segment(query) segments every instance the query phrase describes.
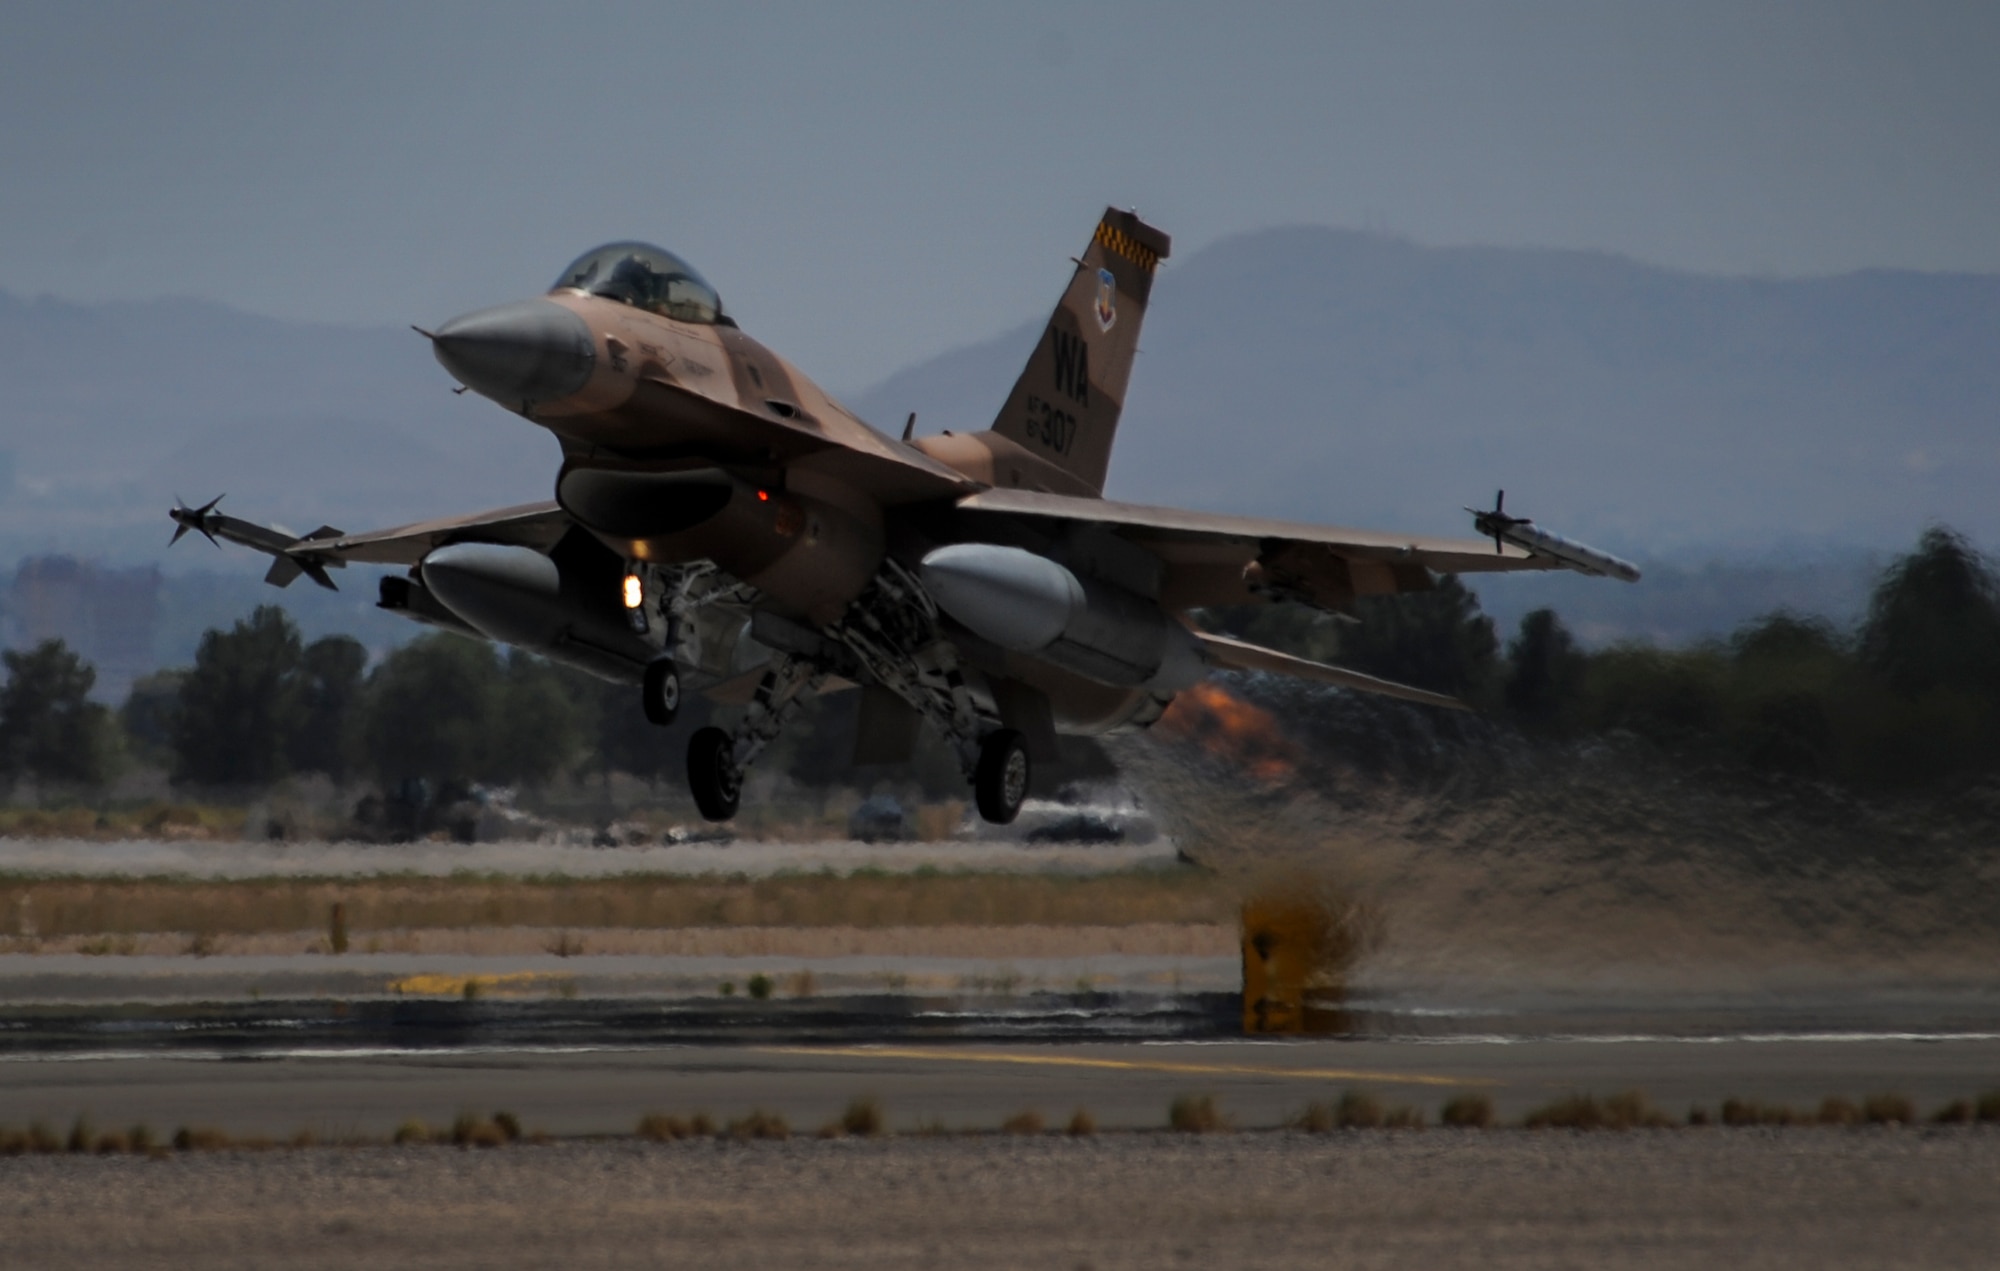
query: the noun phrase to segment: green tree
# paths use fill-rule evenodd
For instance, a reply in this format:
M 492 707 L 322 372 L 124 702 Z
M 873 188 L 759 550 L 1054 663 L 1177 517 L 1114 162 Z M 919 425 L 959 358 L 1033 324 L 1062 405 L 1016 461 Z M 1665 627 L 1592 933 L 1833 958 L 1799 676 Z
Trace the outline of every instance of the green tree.
M 359 730 L 367 765 L 386 783 L 424 777 L 437 784 L 454 779 L 482 779 L 495 715 L 500 663 L 491 644 L 441 632 L 419 638 L 387 655 L 367 681 Z
M 226 632 L 214 629 L 204 632 L 194 666 L 183 685 L 173 723 L 174 780 L 209 785 L 266 784 L 288 772 L 291 744 L 301 724 L 303 706 L 299 673 L 302 662 L 301 640 L 296 627 L 281 607 L 260 606 Z
M 289 750 L 290 763 L 295 770 L 324 772 L 337 781 L 345 781 L 350 766 L 352 714 L 360 694 L 368 654 L 361 644 L 349 636 L 328 636 L 303 648 L 298 671 L 299 719 Z
M 1544 608 L 1525 614 L 1515 637 L 1507 645 L 1503 700 L 1508 711 L 1525 730 L 1544 732 L 1558 731 L 1566 724 L 1580 697 L 1587 672 L 1587 659 L 1553 610 Z
M 487 780 L 505 784 L 540 785 L 581 762 L 596 721 L 594 681 L 583 673 L 513 649 L 506 658 L 497 688 L 494 722 L 482 774 Z
M 601 773 L 624 772 L 649 782 L 680 772 L 688 735 L 708 721 L 710 710 L 706 699 L 694 694 L 685 694 L 675 727 L 667 729 L 651 724 L 644 715 L 636 685 L 595 681 L 592 692 L 594 703 L 592 758 Z
M 173 729 L 181 691 L 188 674 L 184 668 L 159 670 L 136 680 L 118 714 L 129 749 L 147 762 L 166 766 L 171 764 L 173 753 Z
M 95 681 L 95 670 L 58 639 L 50 639 L 25 652 L 9 650 L 0 656 L 9 674 L 0 692 L 0 769 L 10 781 L 26 774 L 44 782 L 93 786 L 103 784 L 114 774 L 117 760 L 117 734 L 108 708 L 87 699 Z
M 1894 689 L 1912 698 L 1935 689 L 2000 697 L 2000 588 L 1990 567 L 1963 537 L 1945 527 L 1932 527 L 1922 535 L 1916 549 L 1890 566 L 1875 590 L 1858 640 L 1861 662 Z
M 1354 603 L 1355 623 L 1340 627 L 1340 663 L 1366 673 L 1431 690 L 1463 696 L 1478 694 L 1493 678 L 1498 644 L 1492 620 L 1479 611 L 1477 596 L 1452 575 L 1445 575 L 1429 591 L 1365 598 Z

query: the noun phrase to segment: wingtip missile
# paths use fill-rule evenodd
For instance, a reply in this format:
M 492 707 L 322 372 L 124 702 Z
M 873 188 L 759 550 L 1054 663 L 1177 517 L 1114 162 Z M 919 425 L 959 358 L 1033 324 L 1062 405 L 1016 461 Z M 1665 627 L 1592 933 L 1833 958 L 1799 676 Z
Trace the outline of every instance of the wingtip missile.
M 191 530 L 199 531 L 211 544 L 219 549 L 220 544 L 209 523 L 209 517 L 225 495 L 219 495 L 197 508 L 190 508 L 179 498 L 168 515 L 177 525 L 170 539 L 169 546 L 176 544 Z
M 1464 508 L 1473 516 L 1475 531 L 1494 540 L 1497 553 L 1510 544 L 1533 555 L 1542 556 L 1566 568 L 1592 576 L 1616 578 L 1628 582 L 1638 582 L 1643 574 L 1637 566 L 1620 558 L 1536 526 L 1531 518 L 1512 516 L 1504 511 L 1504 490 L 1499 490 L 1492 509 Z

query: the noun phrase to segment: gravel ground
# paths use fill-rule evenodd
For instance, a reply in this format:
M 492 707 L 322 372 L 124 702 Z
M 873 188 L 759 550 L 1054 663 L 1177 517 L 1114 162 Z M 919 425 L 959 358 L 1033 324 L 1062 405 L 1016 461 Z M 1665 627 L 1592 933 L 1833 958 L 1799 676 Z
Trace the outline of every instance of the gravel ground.
M 1100 1136 L 648 1144 L 620 1141 L 487 1150 L 366 1148 L 185 1155 L 163 1160 L 53 1156 L 0 1159 L 0 1259 L 13 1268 L 416 1266 L 470 1268 L 700 1265 L 706 1269 L 782 1266 L 1117 1268 L 1121 1267 L 1991 1267 L 2000 1256 L 2000 1132 L 1979 1127 L 1930 1130 L 1719 1130 L 1594 1134 L 1461 1131 Z

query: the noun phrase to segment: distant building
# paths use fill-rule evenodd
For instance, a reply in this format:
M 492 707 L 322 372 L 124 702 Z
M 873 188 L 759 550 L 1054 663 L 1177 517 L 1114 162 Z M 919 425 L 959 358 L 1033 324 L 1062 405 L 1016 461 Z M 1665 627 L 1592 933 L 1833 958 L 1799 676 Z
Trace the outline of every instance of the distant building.
M 155 668 L 154 641 L 160 610 L 161 575 L 156 566 L 114 570 L 66 556 L 48 556 L 26 559 L 18 566 L 6 604 L 4 639 L 9 648 L 28 648 L 46 639 L 59 638 L 97 669 L 95 697 L 110 703 L 122 702 L 134 680 Z

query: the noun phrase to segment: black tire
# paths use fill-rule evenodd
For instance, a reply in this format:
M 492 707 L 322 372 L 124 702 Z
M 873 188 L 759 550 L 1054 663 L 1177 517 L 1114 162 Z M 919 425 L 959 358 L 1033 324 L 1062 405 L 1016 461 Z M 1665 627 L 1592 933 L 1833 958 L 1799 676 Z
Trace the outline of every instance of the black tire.
M 675 722 L 681 702 L 681 683 L 677 668 L 670 658 L 659 658 L 648 664 L 645 669 L 642 690 L 642 705 L 647 719 L 654 725 L 668 726 Z
M 1023 736 L 1016 730 L 1000 729 L 983 738 L 974 780 L 975 803 L 983 819 L 994 824 L 1008 824 L 1014 821 L 1029 791 L 1032 775 L 1032 768 Z
M 731 820 L 740 806 L 741 777 L 734 760 L 732 739 L 726 731 L 715 727 L 705 727 L 696 731 L 690 741 L 688 751 L 688 774 L 690 790 L 703 818 L 714 823 Z

